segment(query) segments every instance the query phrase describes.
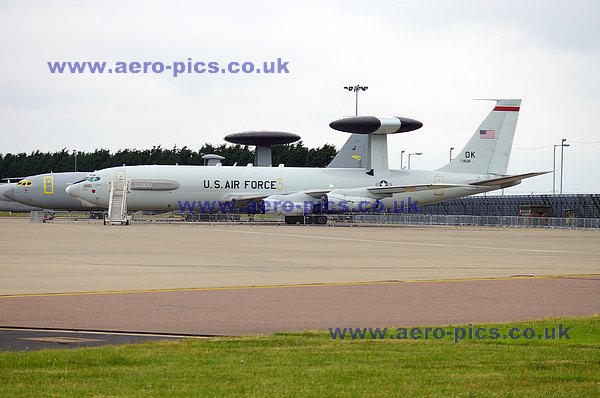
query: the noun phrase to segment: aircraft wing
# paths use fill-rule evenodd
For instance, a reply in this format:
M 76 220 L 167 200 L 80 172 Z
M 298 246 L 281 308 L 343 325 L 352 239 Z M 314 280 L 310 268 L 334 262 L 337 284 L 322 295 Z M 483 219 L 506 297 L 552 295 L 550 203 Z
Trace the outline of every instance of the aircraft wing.
M 304 193 L 310 196 L 317 198 L 321 197 L 323 195 L 328 193 L 332 191 L 334 189 L 328 188 L 330 189 L 317 189 L 306 191 Z
M 230 194 L 225 196 L 221 200 L 221 202 L 234 202 L 236 211 L 241 211 L 238 209 L 243 209 L 247 208 L 248 202 L 255 202 L 254 206 L 269 195 L 244 194 Z
M 285 197 L 290 197 L 290 199 L 299 195 L 305 195 L 316 199 L 320 198 L 324 195 L 338 191 L 348 193 L 361 191 L 360 193 L 376 195 L 378 197 L 384 197 L 391 196 L 396 193 L 414 192 L 447 188 L 468 187 L 470 185 L 441 183 L 437 184 L 433 183 L 429 184 L 401 185 L 387 186 L 377 186 L 361 188 L 343 189 L 330 188 L 328 189 L 317 189 L 300 192 L 296 192 L 284 194 L 276 194 L 277 197 L 286 200 Z M 236 201 L 236 207 L 243 207 L 249 201 L 258 202 L 273 195 L 263 194 L 265 195 L 247 194 L 231 194 L 224 197 L 221 201 Z
M 368 191 L 370 194 L 382 196 L 390 196 L 397 193 L 413 192 L 433 190 L 447 188 L 467 188 L 473 186 L 490 186 L 513 185 L 520 182 L 522 179 L 529 178 L 549 173 L 550 172 L 532 172 L 528 173 L 508 176 L 479 181 L 467 184 L 436 183 L 405 185 L 375 186 L 360 188 L 345 189 L 339 188 L 317 189 L 300 192 L 289 193 L 277 196 L 296 195 L 301 193 L 315 198 L 319 198 L 323 195 L 337 191 L 355 191 L 359 190 Z M 229 194 L 221 200 L 226 201 L 236 200 L 238 202 L 259 201 L 271 196 L 267 194 L 263 195 L 249 194 Z
M 479 181 L 471 183 L 470 185 L 479 186 L 489 186 L 510 185 L 514 185 L 520 183 L 522 179 L 529 178 L 545 174 L 550 173 L 549 171 L 545 172 L 534 172 L 515 175 L 509 176 L 504 176 L 487 180 Z
M 221 200 L 221 202 L 230 202 L 235 201 L 237 205 L 251 201 L 257 202 L 271 195 L 266 194 L 262 195 L 252 194 L 231 194 L 224 196 Z
M 266 194 L 261 195 L 253 194 L 231 194 L 224 196 L 221 200 L 221 202 L 235 202 L 235 209 L 242 209 L 247 208 L 249 202 L 258 203 L 272 195 Z M 328 192 L 330 190 L 312 190 L 305 192 L 310 198 L 317 198 Z M 293 195 L 298 194 L 297 192 L 293 193 L 289 193 L 276 196 L 283 198 Z M 320 192 L 320 195 L 316 194 Z

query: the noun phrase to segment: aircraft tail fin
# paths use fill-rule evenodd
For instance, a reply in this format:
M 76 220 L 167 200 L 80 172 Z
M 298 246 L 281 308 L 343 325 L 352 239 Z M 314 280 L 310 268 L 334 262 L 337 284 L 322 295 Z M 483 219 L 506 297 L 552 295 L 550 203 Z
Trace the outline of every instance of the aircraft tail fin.
M 493 109 L 479 127 L 466 145 L 451 162 L 440 168 L 439 171 L 476 174 L 490 174 L 505 175 L 507 171 L 521 103 L 521 99 L 498 99 Z
M 348 139 L 327 167 L 330 168 L 365 168 L 368 161 L 368 134 L 359 134 L 353 133 Z

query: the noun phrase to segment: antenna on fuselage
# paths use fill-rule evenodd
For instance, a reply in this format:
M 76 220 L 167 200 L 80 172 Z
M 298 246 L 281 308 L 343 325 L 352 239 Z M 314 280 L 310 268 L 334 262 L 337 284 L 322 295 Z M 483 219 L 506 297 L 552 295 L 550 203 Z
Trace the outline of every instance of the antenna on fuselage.
M 249 131 L 247 132 L 233 133 L 224 137 L 225 141 L 236 144 L 255 146 L 255 157 L 254 166 L 263 167 L 272 167 L 272 159 L 271 146 L 274 145 L 287 144 L 295 142 L 301 139 L 299 135 L 287 132 L 271 131 Z

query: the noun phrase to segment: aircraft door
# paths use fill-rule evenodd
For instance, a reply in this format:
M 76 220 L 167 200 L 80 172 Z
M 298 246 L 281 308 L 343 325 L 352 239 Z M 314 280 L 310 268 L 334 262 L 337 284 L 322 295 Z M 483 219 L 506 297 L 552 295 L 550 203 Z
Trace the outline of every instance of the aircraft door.
M 442 196 L 444 193 L 444 188 L 434 188 L 434 195 L 438 196 Z M 434 184 L 443 184 L 443 176 L 434 176 Z
M 43 179 L 43 193 L 47 195 L 51 195 L 54 194 L 54 177 L 52 176 L 44 176 Z
M 123 191 L 125 188 L 126 177 L 125 172 L 124 170 L 117 170 L 115 173 L 115 190 L 118 191 Z

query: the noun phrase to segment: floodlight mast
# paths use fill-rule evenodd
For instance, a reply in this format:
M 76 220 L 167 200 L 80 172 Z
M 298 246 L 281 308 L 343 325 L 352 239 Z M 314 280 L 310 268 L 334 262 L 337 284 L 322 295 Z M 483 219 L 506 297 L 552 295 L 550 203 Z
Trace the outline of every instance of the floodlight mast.
M 344 86 L 344 89 L 349 90 L 347 91 L 355 92 L 355 116 L 358 116 L 358 95 L 359 91 L 366 91 L 368 88 L 368 86 L 355 85 L 353 86 Z

